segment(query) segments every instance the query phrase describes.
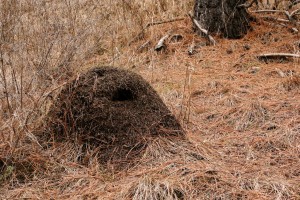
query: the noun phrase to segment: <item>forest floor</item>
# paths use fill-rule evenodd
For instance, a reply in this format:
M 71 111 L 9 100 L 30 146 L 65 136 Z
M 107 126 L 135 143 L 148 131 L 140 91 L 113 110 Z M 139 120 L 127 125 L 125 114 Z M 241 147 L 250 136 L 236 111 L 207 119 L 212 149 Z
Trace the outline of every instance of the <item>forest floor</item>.
M 243 39 L 229 40 L 215 35 L 216 45 L 208 45 L 206 38 L 201 37 L 194 32 L 192 22 L 188 16 L 181 16 L 181 20 L 149 26 L 145 29 L 143 36 L 133 41 L 129 39 L 120 47 L 115 47 L 108 51 L 89 57 L 87 62 L 78 71 L 83 71 L 94 66 L 111 65 L 131 70 L 141 75 L 150 83 L 183 126 L 191 143 L 199 148 L 199 153 L 205 158 L 190 162 L 181 160 L 174 157 L 154 166 L 139 165 L 125 171 L 117 172 L 106 172 L 92 157 L 88 166 L 81 165 L 67 157 L 75 152 L 69 144 L 59 146 L 55 149 L 43 151 L 38 145 L 34 145 L 25 138 L 22 146 L 11 152 L 9 139 L 1 144 L 2 173 L 1 178 L 0 199 L 206 199 L 300 199 L 300 58 L 258 60 L 257 55 L 268 53 L 300 53 L 300 35 L 291 31 L 292 26 L 263 20 L 260 14 L 252 14 L 257 20 L 251 23 L 252 28 Z M 166 41 L 166 47 L 158 52 L 154 50 L 156 43 L 169 32 L 170 36 Z M 7 152 L 20 161 L 8 166 L 4 161 Z M 20 180 L 16 171 L 20 165 L 27 169 Z M 192 56 L 187 53 L 193 42 L 196 47 Z M 117 32 L 111 43 L 119 41 Z M 176 40 L 172 40 L 173 35 L 181 35 Z M 130 38 L 138 35 L 139 31 L 135 31 Z M 68 78 L 62 78 L 59 83 L 63 83 Z

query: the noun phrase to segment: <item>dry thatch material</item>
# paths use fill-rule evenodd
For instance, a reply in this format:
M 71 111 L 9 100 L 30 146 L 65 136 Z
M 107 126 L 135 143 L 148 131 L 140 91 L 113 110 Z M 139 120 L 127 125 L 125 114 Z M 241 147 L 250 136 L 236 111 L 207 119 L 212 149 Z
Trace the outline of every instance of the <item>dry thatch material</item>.
M 286 91 L 290 91 L 300 89 L 300 76 L 293 76 L 289 77 L 284 81 L 282 85 L 283 85 L 283 87 Z
M 184 139 L 184 132 L 175 117 L 174 117 L 154 90 L 142 77 L 134 73 L 124 70 L 108 67 L 99 67 L 91 70 L 72 81 L 64 87 L 50 111 L 47 122 L 48 128 L 47 132 L 50 133 L 54 141 L 73 141 L 79 144 L 86 144 L 84 148 L 96 147 L 99 158 L 101 163 L 112 163 L 127 164 L 129 160 L 135 160 L 141 156 L 149 143 L 149 142 L 158 137 Z

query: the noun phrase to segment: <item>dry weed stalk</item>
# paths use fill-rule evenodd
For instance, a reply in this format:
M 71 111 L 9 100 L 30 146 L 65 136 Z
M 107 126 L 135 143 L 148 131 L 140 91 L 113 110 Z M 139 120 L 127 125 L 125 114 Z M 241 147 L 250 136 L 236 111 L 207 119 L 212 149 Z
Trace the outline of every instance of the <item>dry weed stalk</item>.
M 243 131 L 251 127 L 251 126 L 255 126 L 260 125 L 264 123 L 268 117 L 268 111 L 259 101 L 255 101 L 251 102 L 252 101 L 245 103 L 236 108 L 233 108 L 230 112 L 229 110 L 229 114 L 225 115 L 225 119 L 234 124 L 235 128 L 235 130 L 242 131 Z
M 191 90 L 192 80 L 192 75 L 194 71 L 194 68 L 187 65 L 186 68 L 185 77 L 185 81 L 183 91 L 183 95 L 182 99 L 180 112 L 179 117 L 182 117 L 183 124 L 187 126 L 190 121 L 190 117 L 191 101 L 192 94 Z

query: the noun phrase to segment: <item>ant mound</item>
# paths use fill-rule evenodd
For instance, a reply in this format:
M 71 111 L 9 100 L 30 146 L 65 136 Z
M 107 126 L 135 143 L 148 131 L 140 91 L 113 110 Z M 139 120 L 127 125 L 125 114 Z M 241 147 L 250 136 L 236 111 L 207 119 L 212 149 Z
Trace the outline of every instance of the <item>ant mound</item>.
M 150 143 L 158 138 L 180 141 L 185 141 L 185 133 L 176 119 L 171 113 L 155 91 L 141 76 L 129 71 L 110 67 L 97 67 L 80 76 L 66 85 L 62 90 L 53 104 L 48 115 L 48 119 L 47 124 L 49 129 L 47 132 L 51 133 L 51 137 L 57 142 L 66 141 L 71 141 L 83 144 L 88 148 L 93 147 L 97 148 L 98 159 L 102 163 L 120 163 L 127 164 L 141 157 Z

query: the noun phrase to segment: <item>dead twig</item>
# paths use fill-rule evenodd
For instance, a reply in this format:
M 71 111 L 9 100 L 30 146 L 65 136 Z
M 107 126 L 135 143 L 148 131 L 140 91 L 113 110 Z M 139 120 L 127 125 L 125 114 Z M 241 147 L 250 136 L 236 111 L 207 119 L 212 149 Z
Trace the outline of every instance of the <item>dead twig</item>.
M 266 9 L 268 10 L 263 10 L 249 11 L 252 13 L 283 13 L 286 11 L 282 10 L 272 10 Z
M 291 31 L 294 33 L 298 33 L 300 31 L 296 28 L 294 27 L 290 29 L 292 30 Z
M 147 41 L 141 45 L 137 50 L 138 52 L 142 52 L 142 51 L 150 46 L 151 42 L 149 41 Z
M 298 14 L 298 13 L 300 10 L 300 9 L 297 9 L 295 10 L 290 13 L 288 11 L 284 11 L 285 15 L 287 16 L 288 20 L 292 21 L 294 16 L 297 14 Z
M 162 50 L 165 46 L 165 41 L 170 35 L 171 34 L 166 34 L 168 35 L 163 36 L 159 41 L 155 47 L 155 50 L 158 51 Z
M 181 17 L 183 18 L 177 18 L 166 20 L 154 22 L 147 23 L 137 35 L 130 41 L 129 41 L 128 45 L 130 45 L 138 39 L 141 38 L 144 33 L 144 31 L 148 28 L 152 26 L 157 25 L 168 23 L 170 23 L 183 20 L 186 18 Z
M 281 70 L 277 68 L 275 69 L 276 71 L 279 75 L 279 76 L 283 78 L 286 77 L 285 73 Z
M 288 20 L 280 18 L 271 17 L 269 16 L 265 16 L 267 17 L 262 17 L 262 19 L 274 22 L 278 21 L 277 22 L 289 23 L 293 23 L 299 25 L 300 23 L 300 22 L 295 22 Z
M 181 21 L 185 19 L 186 18 L 175 18 L 173 19 L 165 20 L 163 21 L 151 22 L 146 25 L 145 28 L 147 28 L 154 25 L 158 25 L 166 23 L 169 23 L 177 21 Z
M 273 58 L 278 58 L 283 57 L 285 58 L 289 57 L 300 58 L 300 55 L 298 54 L 282 53 L 267 53 L 265 54 L 261 54 L 257 56 L 258 59 Z
M 297 9 L 295 10 L 290 13 L 288 12 L 290 11 L 284 10 L 262 10 L 250 11 L 253 13 L 284 13 L 290 22 L 291 21 L 292 21 L 294 16 L 298 14 L 299 14 L 300 9 Z

